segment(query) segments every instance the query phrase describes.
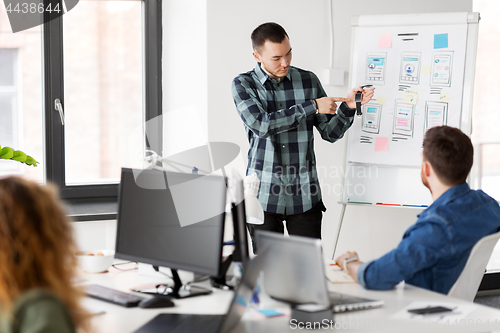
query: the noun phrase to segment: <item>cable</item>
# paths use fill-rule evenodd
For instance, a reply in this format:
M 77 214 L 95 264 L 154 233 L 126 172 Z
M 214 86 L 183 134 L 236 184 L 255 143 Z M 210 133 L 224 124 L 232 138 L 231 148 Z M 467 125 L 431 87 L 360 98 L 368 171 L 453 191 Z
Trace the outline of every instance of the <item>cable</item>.
M 173 277 L 159 270 L 159 266 L 156 266 L 154 265 L 152 266 L 155 271 L 159 273 L 164 275 L 173 280 Z
M 123 262 L 112 264 L 112 267 L 120 271 L 127 271 L 134 270 L 138 269 L 138 264 L 137 262 L 129 261 L 125 261 L 127 262 Z M 117 267 L 117 266 L 122 265 L 132 264 L 130 263 L 135 263 L 136 265 L 135 267 L 126 269 L 122 269 Z

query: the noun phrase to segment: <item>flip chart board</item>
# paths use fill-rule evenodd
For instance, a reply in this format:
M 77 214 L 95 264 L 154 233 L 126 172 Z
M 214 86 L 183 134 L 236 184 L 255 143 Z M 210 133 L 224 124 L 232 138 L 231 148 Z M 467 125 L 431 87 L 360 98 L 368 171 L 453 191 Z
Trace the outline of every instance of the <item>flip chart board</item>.
M 372 85 L 376 88 L 373 100 L 362 107 L 363 115 L 355 120 L 352 128 L 348 131 L 345 164 L 343 202 L 390 203 L 414 205 L 426 205 L 431 203 L 430 193 L 420 182 L 421 151 L 424 133 L 430 127 L 442 125 L 457 127 L 470 136 L 471 129 L 471 115 L 479 13 L 458 12 L 454 13 L 440 13 L 360 16 L 352 18 L 352 50 L 350 78 L 350 86 Z

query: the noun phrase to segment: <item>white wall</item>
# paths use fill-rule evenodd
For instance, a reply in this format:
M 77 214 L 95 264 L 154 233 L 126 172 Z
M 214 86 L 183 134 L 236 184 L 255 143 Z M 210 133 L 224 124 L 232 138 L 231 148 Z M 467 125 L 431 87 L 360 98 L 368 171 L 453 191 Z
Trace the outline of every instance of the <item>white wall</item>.
M 203 0 L 171 0 L 162 2 L 163 10 L 162 16 L 163 32 L 162 68 L 163 86 L 163 117 L 164 125 L 163 156 L 167 157 L 182 151 L 205 144 L 207 140 L 207 51 L 206 11 L 207 2 Z
M 108 249 L 114 250 L 115 248 L 117 220 L 107 220 L 105 221 L 75 222 L 70 223 L 74 230 L 74 235 L 77 246 L 79 250 L 85 250 Z

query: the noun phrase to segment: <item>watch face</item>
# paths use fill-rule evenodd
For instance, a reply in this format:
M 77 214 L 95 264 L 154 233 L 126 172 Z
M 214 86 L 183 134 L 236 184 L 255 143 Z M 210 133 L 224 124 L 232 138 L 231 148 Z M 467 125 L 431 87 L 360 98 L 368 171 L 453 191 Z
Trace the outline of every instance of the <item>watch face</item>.
M 357 261 L 358 259 L 358 257 L 349 257 L 351 258 L 347 258 L 343 261 L 346 263 L 353 262 L 353 261 Z
M 362 92 L 357 92 L 355 96 L 355 102 L 361 102 L 362 98 Z

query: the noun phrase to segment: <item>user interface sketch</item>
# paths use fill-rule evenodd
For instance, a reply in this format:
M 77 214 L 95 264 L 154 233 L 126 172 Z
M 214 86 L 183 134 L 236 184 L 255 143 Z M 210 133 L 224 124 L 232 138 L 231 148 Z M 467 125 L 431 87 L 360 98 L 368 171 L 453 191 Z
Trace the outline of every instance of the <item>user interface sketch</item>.
M 400 83 L 412 84 L 413 85 L 419 84 L 420 72 L 420 65 L 421 53 L 417 53 L 403 52 L 401 56 L 400 81 Z
M 364 111 L 362 116 L 363 126 L 362 130 L 369 133 L 373 133 L 377 134 L 379 133 L 379 129 L 382 107 L 382 105 L 374 103 L 367 103 L 364 107 Z
M 387 53 L 373 53 L 367 55 L 366 76 L 366 82 L 377 85 L 384 85 L 385 81 L 386 54 Z
M 445 125 L 462 128 L 464 114 L 463 109 L 465 94 L 469 94 L 465 80 L 469 80 L 466 68 L 470 62 L 466 56 L 468 44 L 468 24 L 443 24 L 451 14 L 429 16 L 427 23 L 423 23 L 423 17 L 403 14 L 399 15 L 371 15 L 361 16 L 357 26 L 353 22 L 353 52 L 351 74 L 352 86 L 372 85 L 375 89 L 373 99 L 362 107 L 362 119 L 356 119 L 348 134 L 347 162 L 371 165 L 383 165 L 401 167 L 417 167 L 421 165 L 422 142 L 425 132 L 431 127 Z

